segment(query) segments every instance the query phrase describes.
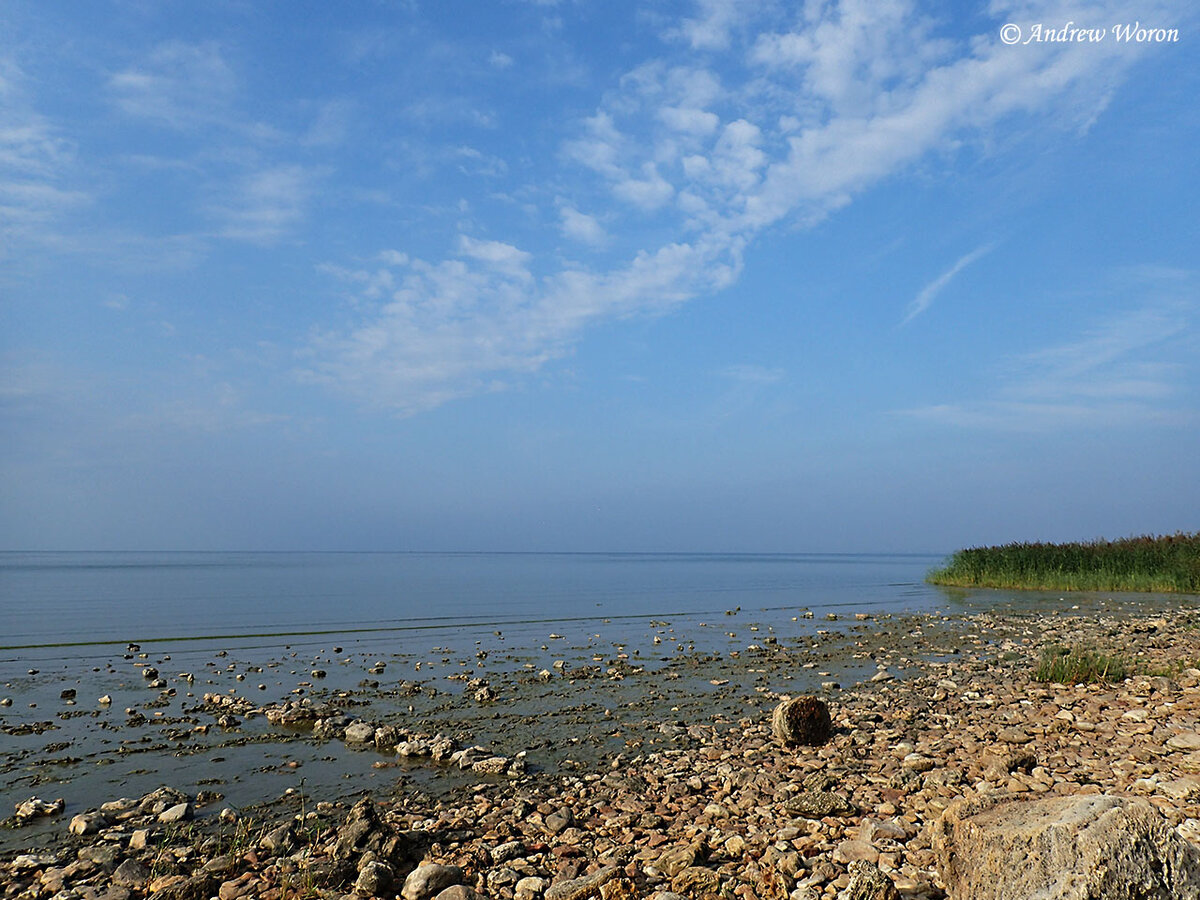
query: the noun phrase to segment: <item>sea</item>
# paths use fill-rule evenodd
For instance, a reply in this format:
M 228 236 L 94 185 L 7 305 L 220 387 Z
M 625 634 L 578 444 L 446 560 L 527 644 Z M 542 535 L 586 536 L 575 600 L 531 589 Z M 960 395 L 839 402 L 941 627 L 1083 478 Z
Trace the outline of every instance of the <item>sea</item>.
M 936 555 L 843 554 L 537 553 L 184 552 L 0 552 L 0 657 L 23 656 L 42 648 L 126 642 L 170 641 L 199 643 L 228 638 L 400 633 L 413 630 L 506 627 L 554 622 L 718 614 L 729 609 L 898 612 L 930 609 L 946 601 L 947 592 L 924 583 L 924 575 L 944 558 Z

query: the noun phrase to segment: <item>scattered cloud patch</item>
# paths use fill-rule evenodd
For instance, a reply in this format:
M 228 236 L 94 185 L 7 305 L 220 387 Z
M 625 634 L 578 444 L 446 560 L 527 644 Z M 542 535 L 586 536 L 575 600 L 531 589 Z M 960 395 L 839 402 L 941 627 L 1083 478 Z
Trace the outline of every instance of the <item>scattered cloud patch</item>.
M 670 36 L 679 36 L 687 42 L 693 50 L 723 50 L 730 45 L 730 33 L 742 20 L 745 7 L 736 0 L 699 0 L 697 17 L 685 19 L 679 28 L 670 32 Z
M 673 244 L 637 255 L 624 267 L 603 272 L 573 267 L 539 279 L 530 272 L 531 255 L 512 245 L 460 236 L 457 255 L 437 263 L 409 258 L 403 272 L 395 272 L 396 289 L 368 315 L 361 326 L 347 333 L 327 332 L 316 337 L 298 374 L 302 381 L 339 387 L 366 403 L 411 416 L 459 397 L 505 387 L 516 377 L 534 372 L 550 361 L 564 357 L 589 325 L 609 319 L 666 312 L 696 295 L 728 285 L 735 276 L 736 262 L 712 258 L 722 249 L 713 245 Z M 326 270 L 345 281 L 365 285 L 378 284 L 377 272 Z
M 212 208 L 212 213 L 223 223 L 218 232 L 221 237 L 258 243 L 272 243 L 286 236 L 303 220 L 312 190 L 315 173 L 298 165 L 282 165 L 250 173 L 237 184 L 232 196 Z
M 1176 423 L 1200 419 L 1200 410 L 1183 387 L 1196 377 L 1195 355 L 1196 335 L 1190 318 L 1195 304 L 1168 302 L 1119 313 L 1097 322 L 1075 338 L 1011 358 L 1001 367 L 999 383 L 992 396 L 977 401 L 941 403 L 899 412 L 904 416 L 934 423 L 969 428 L 1034 432 L 1073 426 L 1111 427 L 1142 423 Z
M 238 80 L 216 43 L 189 44 L 181 41 L 170 41 L 158 45 L 143 62 L 113 74 L 109 80 L 109 87 L 118 108 L 129 115 L 150 120 L 174 129 L 187 130 L 231 123 L 230 106 L 237 92 Z
M 925 285 L 910 304 L 900 324 L 905 325 L 922 313 L 926 311 L 938 294 L 964 269 L 994 249 L 995 244 L 986 244 L 962 256 L 948 269 L 930 283 Z
M 576 242 L 595 247 L 600 247 L 608 242 L 608 236 L 604 229 L 595 217 L 581 212 L 568 205 L 564 205 L 560 210 L 562 221 L 562 232 L 564 236 Z
M 645 162 L 638 176 L 625 177 L 614 186 L 615 195 L 626 202 L 647 212 L 657 210 L 666 204 L 674 194 L 675 190 L 671 183 L 662 177 L 654 163 Z
M 26 75 L 15 62 L 0 57 L 0 235 L 6 239 L 0 244 L 9 245 L 18 240 L 48 240 L 52 234 L 48 227 L 74 210 L 93 201 L 91 193 L 75 184 L 76 148 L 47 117 L 38 113 L 25 89 Z M 0 245 L 0 257 L 7 255 L 7 247 Z
M 722 376 L 738 383 L 754 385 L 766 385 L 778 383 L 783 379 L 786 373 L 782 368 L 764 366 L 752 364 L 739 364 L 726 367 L 719 372 Z
M 459 160 L 458 169 L 464 174 L 491 177 L 497 177 L 505 174 L 508 170 L 507 164 L 502 158 L 484 153 L 475 148 L 467 146 L 460 146 L 454 150 L 454 154 Z
M 341 144 L 347 139 L 354 114 L 354 104 L 345 100 L 331 100 L 320 104 L 314 119 L 300 139 L 301 144 L 308 147 L 335 147 Z
M 309 376 L 412 411 L 480 390 L 492 390 L 565 354 L 590 323 L 630 314 L 653 314 L 734 283 L 747 245 L 771 226 L 811 227 L 870 188 L 931 156 L 952 156 L 971 141 L 986 142 L 992 128 L 1016 115 L 1068 128 L 1091 117 L 1146 48 L 1117 44 L 1041 44 L 1012 52 L 989 23 L 979 34 L 950 39 L 910 0 L 810 4 L 783 28 L 773 10 L 722 0 L 700 0 L 696 14 L 668 31 L 668 38 L 701 53 L 685 61 L 667 53 L 629 68 L 594 111 L 572 127 L 560 150 L 564 166 L 592 179 L 572 193 L 556 185 L 553 220 L 562 235 L 587 248 L 619 253 L 625 263 L 554 262 L 527 248 L 503 270 L 479 256 L 465 238 L 451 257 L 414 264 L 401 306 L 385 306 L 342 335 L 328 334 L 313 348 Z M 987 245 L 968 254 L 919 293 L 906 312 L 905 322 L 924 312 L 951 280 L 991 249 Z M 650 231 L 663 243 L 634 245 L 628 235 Z M 374 377 L 387 383 L 379 392 L 361 389 Z M 434 310 L 459 310 L 449 321 L 430 314 Z M 516 251 L 515 242 L 490 243 Z

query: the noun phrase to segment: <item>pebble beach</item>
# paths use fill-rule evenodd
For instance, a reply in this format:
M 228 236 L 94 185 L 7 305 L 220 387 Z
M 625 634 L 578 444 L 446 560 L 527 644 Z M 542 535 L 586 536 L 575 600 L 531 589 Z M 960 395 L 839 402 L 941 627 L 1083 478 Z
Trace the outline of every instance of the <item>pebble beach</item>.
M 179 672 L 180 655 L 132 646 L 92 669 L 117 672 L 143 699 L 84 697 L 90 680 L 59 690 L 59 707 L 4 711 L 5 770 L 12 804 L 2 859 L 6 897 L 111 898 L 145 897 L 403 897 L 407 900 L 685 898 L 946 897 L 931 827 L 955 801 L 996 794 L 1011 797 L 1110 795 L 1146 799 L 1185 842 L 1200 842 L 1200 617 L 1189 600 L 1119 597 L 899 615 L 761 617 L 735 608 L 716 622 L 651 622 L 639 635 L 548 633 L 538 646 L 471 645 L 472 652 L 394 656 L 339 646 L 253 658 L 250 650 L 218 651 L 205 667 Z M 1051 645 L 1093 647 L 1130 660 L 1132 675 L 1117 683 L 1067 685 L 1032 680 L 1037 659 Z M 143 756 L 138 792 L 75 790 L 63 770 L 95 768 L 110 751 L 92 748 L 83 732 L 102 734 L 107 721 L 122 759 Z M 772 710 L 799 694 L 825 701 L 833 724 L 828 740 L 816 746 L 788 746 L 772 733 Z M 217 760 L 240 753 L 263 763 L 256 778 L 232 778 Z M 282 790 L 255 803 L 248 787 Z

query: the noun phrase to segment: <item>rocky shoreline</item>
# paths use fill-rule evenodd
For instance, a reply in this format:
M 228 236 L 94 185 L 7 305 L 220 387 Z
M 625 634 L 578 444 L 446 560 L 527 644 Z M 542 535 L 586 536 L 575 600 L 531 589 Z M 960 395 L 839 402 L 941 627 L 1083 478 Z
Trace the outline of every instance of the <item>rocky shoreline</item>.
M 871 669 L 859 683 L 843 688 L 825 681 L 821 693 L 832 715 L 829 739 L 818 746 L 786 746 L 772 734 L 771 713 L 786 695 L 749 679 L 728 686 L 737 695 L 705 716 L 663 721 L 639 734 L 630 728 L 619 752 L 597 753 L 588 766 L 540 768 L 509 747 L 481 747 L 411 722 L 372 721 L 369 707 L 306 698 L 261 705 L 244 695 L 210 692 L 197 707 L 214 727 L 237 728 L 246 715 L 320 740 L 372 745 L 386 752 L 377 766 L 415 760 L 462 774 L 447 791 L 402 787 L 389 797 L 315 797 L 293 788 L 275 803 L 237 810 L 224 806 L 217 791 L 186 794 L 166 787 L 134 799 L 118 799 L 69 818 L 47 798 L 28 815 L 51 817 L 62 826 L 1 859 L 6 898 L 78 898 L 403 897 L 407 900 L 534 900 L 722 898 L 748 900 L 955 896 L 937 834 L 947 810 L 961 800 L 1092 797 L 1137 798 L 1187 847 L 1200 847 L 1200 618 L 1195 611 L 1113 606 L 1099 609 L 922 615 L 862 624 L 838 638 Z M 1057 685 L 1031 679 L 1041 648 L 1054 644 L 1093 646 L 1131 659 L 1136 674 L 1116 684 Z M 735 657 L 736 666 L 757 676 L 809 666 L 826 636 L 780 641 L 764 637 Z M 691 678 L 729 682 L 730 659 L 690 662 Z M 464 686 L 467 703 L 487 703 L 495 685 L 484 679 Z M 629 657 L 597 673 L 603 679 L 634 677 L 639 665 Z M 531 684 L 567 676 L 548 668 L 527 673 Z M 592 729 L 622 729 L 601 720 Z

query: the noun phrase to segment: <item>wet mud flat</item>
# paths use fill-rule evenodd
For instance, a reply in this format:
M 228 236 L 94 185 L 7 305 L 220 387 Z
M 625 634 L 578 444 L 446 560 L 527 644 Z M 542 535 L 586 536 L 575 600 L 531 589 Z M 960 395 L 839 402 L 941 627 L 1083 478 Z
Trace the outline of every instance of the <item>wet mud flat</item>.
M 308 886 L 340 897 L 370 867 L 355 857 L 352 871 L 319 869 L 353 816 L 375 816 L 375 831 L 403 835 L 405 850 L 382 862 L 397 880 L 420 862 L 458 865 L 464 889 L 525 900 L 598 872 L 640 896 L 675 888 L 675 894 L 771 897 L 843 890 L 855 859 L 871 860 L 906 896 L 940 895 L 925 823 L 965 792 L 1000 789 L 1021 793 L 1115 790 L 1147 795 L 1181 827 L 1200 818 L 1200 785 L 1180 737 L 1200 730 L 1200 633 L 1195 612 L 1160 598 L 1039 598 L 995 612 L 964 607 L 917 615 L 805 616 L 731 610 L 717 617 L 513 629 L 451 636 L 393 653 L 391 638 L 284 645 L 230 641 L 222 649 L 144 645 L 64 661 L 51 656 L 5 678 L 2 773 L 6 811 L 35 796 L 63 807 L 3 831 L 3 853 L 15 885 L 42 885 L 45 872 L 101 857 L 75 871 L 85 888 L 129 858 L 147 860 L 148 878 L 124 888 L 138 897 L 158 879 L 189 879 L 212 860 L 240 851 L 215 887 L 237 880 L 258 896 L 282 895 L 309 869 Z M 1083 643 L 1128 655 L 1142 672 L 1121 685 L 1053 686 L 1029 679 L 1042 646 Z M 822 748 L 784 748 L 770 737 L 770 713 L 781 697 L 804 693 L 826 698 L 834 714 L 835 736 Z M 71 836 L 68 823 L 119 798 L 149 798 L 165 784 L 178 793 L 103 815 L 93 831 Z M 152 809 L 174 798 L 191 810 L 181 823 L 161 823 Z M 158 841 L 139 855 L 129 844 L 136 829 Z M 266 835 L 290 823 L 287 840 L 265 848 Z M 374 799 L 369 815 L 352 802 L 365 791 Z

